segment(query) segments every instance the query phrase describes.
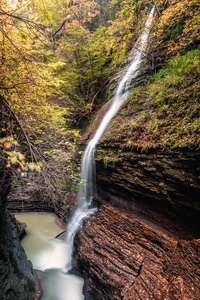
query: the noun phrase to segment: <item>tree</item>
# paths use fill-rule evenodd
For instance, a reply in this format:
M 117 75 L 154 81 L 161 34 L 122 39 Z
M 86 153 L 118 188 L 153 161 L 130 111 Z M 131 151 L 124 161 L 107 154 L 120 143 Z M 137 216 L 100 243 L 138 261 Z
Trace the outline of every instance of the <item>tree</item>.
M 171 57 L 175 55 L 183 55 L 187 51 L 196 48 L 199 44 L 200 39 L 199 22 L 199 1 L 195 0 L 188 0 L 178 1 L 172 0 L 174 1 L 165 1 L 166 9 L 162 10 L 161 14 L 157 16 L 157 20 L 156 25 L 154 28 L 154 57 L 158 65 Z M 162 8 L 162 6 L 164 1 L 158 1 Z

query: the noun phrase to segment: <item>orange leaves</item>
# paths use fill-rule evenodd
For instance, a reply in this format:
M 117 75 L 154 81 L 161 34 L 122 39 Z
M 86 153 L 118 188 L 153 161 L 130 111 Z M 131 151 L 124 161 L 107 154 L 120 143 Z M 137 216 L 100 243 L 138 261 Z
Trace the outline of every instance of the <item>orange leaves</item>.
M 77 1 L 73 1 L 73 5 L 70 7 L 70 11 L 74 14 L 74 16 L 78 18 L 79 20 L 80 21 L 84 23 L 87 22 L 92 22 L 92 19 L 96 17 L 96 16 L 100 14 L 100 9 L 99 4 L 95 1 L 84 0 L 80 1 L 81 0 L 75 0 Z
M 18 142 L 15 140 L 14 140 L 13 136 L 6 136 L 8 137 L 1 138 L 0 141 L 0 146 L 3 150 L 4 154 L 5 153 L 7 161 L 6 167 L 7 169 L 11 167 L 13 164 L 13 166 L 17 166 L 18 169 L 16 170 L 19 172 L 22 170 L 24 170 L 25 159 L 24 155 L 20 152 L 16 151 L 16 146 L 18 146 Z
M 200 16 L 199 9 L 197 9 L 198 5 L 196 0 L 185 0 L 179 1 L 171 1 L 171 5 L 163 11 L 157 22 L 157 27 L 154 33 L 155 43 L 155 47 L 158 49 L 167 49 L 163 54 L 164 55 L 168 54 L 169 56 L 176 55 L 179 53 L 183 54 L 187 49 L 192 47 L 200 38 Z

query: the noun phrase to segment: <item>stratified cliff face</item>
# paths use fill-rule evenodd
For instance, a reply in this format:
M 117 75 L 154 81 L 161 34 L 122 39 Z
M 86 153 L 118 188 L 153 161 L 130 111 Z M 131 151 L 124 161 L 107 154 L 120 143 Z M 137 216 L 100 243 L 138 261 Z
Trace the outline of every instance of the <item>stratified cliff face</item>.
M 85 280 L 84 290 L 85 298 L 90 300 L 97 299 L 161 299 L 200 299 L 200 235 L 199 231 L 200 219 L 200 189 L 199 174 L 200 168 L 199 153 L 194 151 L 183 151 L 167 153 L 159 152 L 140 153 L 136 151 L 123 153 L 112 149 L 115 153 L 115 162 L 104 160 L 102 154 L 106 152 L 103 146 L 97 155 L 97 183 L 98 189 L 97 204 L 99 208 L 97 215 L 85 223 L 82 229 L 75 238 L 75 268 L 82 269 Z
M 21 245 L 16 227 L 11 222 L 9 214 L 5 213 L 1 217 L 1 228 L 0 241 L 1 243 L 0 250 L 1 248 L 0 266 L 1 271 L 0 274 L 1 290 L 0 288 L 0 299 L 10 300 L 17 299 L 23 300 L 26 299 L 37 299 L 35 293 L 36 278 L 34 276 L 31 262 L 28 262 L 24 250 Z
M 20 242 L 15 222 L 7 211 L 6 207 L 7 197 L 10 187 L 10 171 L 5 168 L 6 161 L 2 152 L 0 154 L 0 179 L 0 235 L 0 299 L 5 300 L 24 300 L 39 299 L 40 295 L 39 289 L 37 296 L 35 291 L 39 286 L 33 272 L 32 266 L 30 262 L 28 262 L 24 250 L 21 245 Z
M 127 100 L 113 120 L 110 127 L 98 146 L 96 152 L 97 195 L 98 213 L 92 220 L 87 221 L 75 241 L 75 268 L 82 269 L 85 280 L 84 292 L 87 300 L 100 299 L 104 300 L 111 299 L 154 299 L 158 300 L 169 299 L 200 299 L 200 230 L 200 161 L 199 138 L 199 68 L 195 62 L 196 49 L 182 57 L 177 61 L 172 58 L 173 67 L 168 67 L 161 72 L 151 81 L 135 87 Z M 191 55 L 191 70 L 187 63 L 183 63 L 187 55 Z M 177 75 L 177 65 L 181 61 L 181 72 Z
M 125 299 L 171 299 L 200 299 L 200 271 L 199 266 L 200 240 L 195 239 L 191 241 L 182 240 L 159 227 L 135 216 L 131 217 L 115 208 L 105 205 L 101 205 L 98 212 L 97 216 L 86 222 L 84 227 L 75 239 L 76 253 L 75 260 L 78 256 L 79 265 L 83 270 L 83 275 L 85 279 L 84 292 L 86 299 Z
M 40 211 L 38 212 L 44 211 L 55 212 L 59 218 L 66 222 L 71 214 L 74 208 L 76 199 L 76 195 L 70 191 L 66 192 L 61 199 L 61 197 L 56 198 L 55 202 L 49 201 L 44 201 L 45 195 L 44 197 L 44 193 L 49 189 L 47 185 L 43 185 L 44 189 L 42 191 L 42 185 L 37 183 L 34 179 L 28 178 L 22 185 L 18 185 L 14 188 L 12 190 L 9 194 L 7 201 L 7 209 L 11 212 L 15 213 L 22 212 L 29 212 Z
M 99 192 L 106 198 L 108 193 L 127 200 L 131 203 L 134 202 L 138 205 L 142 206 L 142 203 L 172 219 L 187 224 L 191 227 L 199 229 L 200 221 L 200 151 L 185 150 L 181 149 L 169 152 L 156 150 L 152 150 L 146 153 L 137 151 L 126 152 L 118 151 L 110 148 L 107 156 L 107 150 L 103 151 L 104 156 L 115 158 L 114 162 L 108 159 L 105 166 L 105 158 L 100 154 L 97 155 L 97 183 L 99 188 Z M 120 204 L 123 205 L 124 201 Z

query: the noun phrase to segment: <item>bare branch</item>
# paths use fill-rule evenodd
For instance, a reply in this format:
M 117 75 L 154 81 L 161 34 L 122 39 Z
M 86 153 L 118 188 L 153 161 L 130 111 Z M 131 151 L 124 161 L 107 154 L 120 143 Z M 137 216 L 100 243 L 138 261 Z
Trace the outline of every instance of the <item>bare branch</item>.
M 153 0 L 152 0 L 155 6 L 158 13 L 159 16 L 160 14 L 160 13 L 157 6 L 156 2 Z M 151 4 L 149 0 L 147 0 L 150 4 Z
M 53 37 L 62 29 L 65 24 L 67 20 L 67 17 L 62 23 L 61 25 L 52 36 Z
M 44 30 L 45 28 L 45 26 L 44 25 L 40 23 L 36 23 L 28 19 L 15 15 L 11 14 L 6 12 L 1 9 L 0 10 L 0 14 L 9 16 L 10 17 L 14 18 L 21 21 L 25 23 L 28 23 L 38 26 L 39 28 Z
M 159 15 L 160 15 L 160 13 L 157 6 L 156 2 L 153 0 L 154 4 Z
M 26 58 L 24 56 L 20 49 L 16 46 L 6 33 L 1 27 L 0 29 L 5 37 L 6 37 L 16 50 L 21 54 L 24 59 Z
M 94 101 L 96 97 L 103 88 L 105 88 L 106 83 L 111 79 L 108 79 L 107 81 L 103 83 L 103 84 L 96 94 L 94 96 L 91 103 L 91 107 L 90 110 L 92 111 L 94 103 Z
M 4 106 L 12 115 L 14 118 L 16 122 L 20 128 L 25 138 L 30 150 L 31 154 L 31 157 L 35 160 L 33 161 L 37 161 L 37 159 L 34 152 L 33 151 L 33 147 L 35 148 L 30 142 L 30 141 L 23 127 L 18 118 L 8 103 L 2 95 L 0 95 L 0 101 Z
M 31 82 L 25 82 L 21 83 L 17 83 L 12 86 L 0 86 L 0 89 L 6 89 L 6 90 L 10 89 L 14 89 L 16 86 L 30 83 Z

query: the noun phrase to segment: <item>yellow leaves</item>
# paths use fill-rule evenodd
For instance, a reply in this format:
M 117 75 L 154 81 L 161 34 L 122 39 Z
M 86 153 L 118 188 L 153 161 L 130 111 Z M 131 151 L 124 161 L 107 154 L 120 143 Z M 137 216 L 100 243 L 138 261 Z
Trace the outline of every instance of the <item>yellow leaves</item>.
M 7 161 L 6 167 L 7 169 L 13 167 L 11 166 L 15 167 L 19 173 L 23 170 L 34 170 L 38 172 L 40 172 L 42 164 L 41 162 L 39 163 L 28 163 L 25 161 L 25 157 L 20 151 L 16 151 L 19 146 L 18 142 L 12 137 L 14 136 L 9 136 L 0 139 L 0 146 L 5 154 L 5 157 Z
M 42 163 L 40 162 L 38 163 L 26 163 L 25 168 L 26 172 L 28 170 L 39 172 L 41 171 Z
M 18 159 L 21 161 L 23 161 L 25 158 L 23 154 L 22 153 L 18 153 Z
M 67 64 L 65 62 L 60 60 L 57 60 L 53 62 L 48 65 L 54 70 L 56 70 L 65 66 Z
M 200 37 L 199 24 L 200 26 L 200 16 L 199 11 L 196 7 L 196 0 L 190 0 L 192 1 L 186 0 L 179 1 L 171 1 L 171 5 L 167 9 L 163 11 L 157 22 L 157 28 L 154 33 L 155 39 L 155 47 L 158 47 L 160 49 L 164 48 L 164 54 L 175 55 L 179 53 L 184 53 L 185 49 L 191 46 L 198 41 L 199 41 Z
M 80 132 L 79 130 L 76 129 L 72 130 L 72 131 L 75 137 L 79 136 Z
M 7 163 L 6 168 L 10 168 L 12 164 L 13 165 L 18 166 L 18 171 L 24 170 L 25 158 L 23 154 L 19 152 L 15 151 L 17 150 L 9 151 L 5 151 L 4 149 L 4 151 L 7 155 Z
M 8 149 L 9 149 L 13 146 L 17 146 L 18 144 L 19 143 L 15 140 L 14 140 L 13 136 L 7 136 L 9 137 L 0 138 L 0 147 L 1 147 L 7 150 Z

